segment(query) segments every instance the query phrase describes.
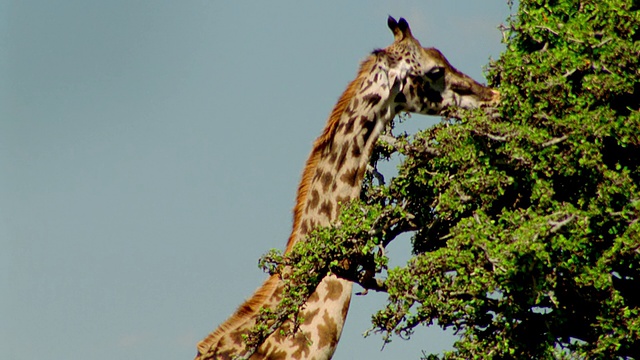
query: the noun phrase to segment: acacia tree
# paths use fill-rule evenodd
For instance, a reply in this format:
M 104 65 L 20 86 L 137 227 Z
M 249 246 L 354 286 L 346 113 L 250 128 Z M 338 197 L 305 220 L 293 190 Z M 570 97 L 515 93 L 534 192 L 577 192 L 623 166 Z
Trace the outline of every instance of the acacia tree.
M 640 358 L 640 70 L 640 4 L 635 0 L 521 0 L 517 13 L 503 30 L 507 49 L 489 69 L 488 82 L 502 92 L 503 102 L 494 112 L 453 110 L 442 123 L 411 136 L 383 135 L 372 160 L 373 167 L 397 152 L 403 159 L 396 176 L 384 185 L 372 172 L 365 181 L 361 200 L 344 207 L 338 226 L 320 229 L 285 257 L 273 250 L 263 258 L 262 265 L 273 274 L 287 268 L 288 294 L 278 309 L 263 312 L 263 323 L 255 329 L 255 340 L 285 318 L 295 320 L 295 312 L 328 271 L 359 283 L 365 288 L 388 292 L 388 305 L 372 316 L 373 330 L 384 333 L 387 341 L 395 334 L 407 338 L 420 323 L 453 329 L 459 337 L 452 351 L 428 358 Z M 403 267 L 388 269 L 384 247 L 405 231 L 412 234 L 414 257 Z

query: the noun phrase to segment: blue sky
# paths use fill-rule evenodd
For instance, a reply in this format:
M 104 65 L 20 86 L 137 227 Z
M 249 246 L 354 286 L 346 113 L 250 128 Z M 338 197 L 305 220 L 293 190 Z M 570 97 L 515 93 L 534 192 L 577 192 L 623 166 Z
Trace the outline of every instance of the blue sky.
M 122 1 L 65 0 L 61 1 L 1 1 L 0 8 L 0 272 L 0 358 L 20 360 L 43 355 L 50 359 L 193 359 L 196 343 L 220 323 L 267 277 L 257 267 L 257 259 L 270 248 L 284 248 L 290 229 L 294 195 L 303 164 L 334 103 L 369 51 L 389 45 L 393 38 L 386 25 L 386 16 L 405 17 L 422 45 L 438 47 L 458 69 L 484 83 L 481 68 L 504 49 L 498 27 L 510 13 L 506 0 L 299 2 L 290 1 L 256 2 L 207 0 L 167 1 Z M 334 359 L 360 359 L 419 358 L 422 349 L 436 352 L 450 347 L 454 337 L 437 329 L 420 329 L 409 343 L 397 338 L 380 353 L 381 337 L 361 338 L 369 326 L 369 315 L 384 303 L 384 294 L 372 294 L 354 298 L 344 333 Z M 401 264 L 410 256 L 407 239 L 391 245 L 390 254 L 395 264 Z M 415 115 L 409 126 L 425 128 L 440 119 Z

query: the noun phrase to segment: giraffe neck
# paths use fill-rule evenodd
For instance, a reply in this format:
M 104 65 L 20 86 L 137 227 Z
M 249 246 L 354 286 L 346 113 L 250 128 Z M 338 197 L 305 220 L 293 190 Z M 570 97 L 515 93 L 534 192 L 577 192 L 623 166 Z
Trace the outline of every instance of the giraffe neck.
M 340 205 L 359 196 L 364 173 L 377 138 L 386 125 L 396 114 L 393 99 L 398 93 L 399 84 L 389 85 L 385 62 L 374 55 L 362 63 L 357 79 L 351 82 L 338 101 L 321 136 L 316 140 L 304 170 L 298 192 L 294 215 L 293 229 L 286 248 L 287 253 L 313 229 L 318 226 L 327 226 L 338 217 Z
M 297 242 L 304 240 L 308 233 L 318 226 L 329 226 L 338 216 L 341 205 L 359 196 L 362 181 L 375 141 L 386 124 L 395 114 L 392 99 L 398 91 L 399 84 L 389 84 L 385 66 L 375 53 L 361 64 L 358 76 L 347 88 L 337 103 L 321 136 L 317 139 L 304 169 L 295 207 L 293 229 L 287 245 L 286 252 L 290 251 Z M 335 350 L 346 318 L 351 297 L 352 286 L 351 282 L 330 275 L 325 278 L 310 297 L 300 315 L 304 320 L 297 335 L 285 338 L 277 331 L 267 338 L 251 359 L 330 359 Z M 242 338 L 255 324 L 260 307 L 276 308 L 281 298 L 282 286 L 279 277 L 274 275 L 270 277 L 256 293 L 237 310 L 235 314 L 214 332 L 198 344 L 199 354 L 196 359 L 230 358 L 245 352 Z

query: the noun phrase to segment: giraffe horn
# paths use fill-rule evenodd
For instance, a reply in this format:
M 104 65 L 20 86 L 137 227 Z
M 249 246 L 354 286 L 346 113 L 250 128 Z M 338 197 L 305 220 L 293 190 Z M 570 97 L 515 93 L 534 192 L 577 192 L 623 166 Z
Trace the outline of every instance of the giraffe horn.
M 387 21 L 389 29 L 391 30 L 394 36 L 394 41 L 398 41 L 402 40 L 403 35 L 401 30 L 399 28 L 398 22 L 391 16 L 389 16 Z
M 411 39 L 413 38 L 408 22 L 404 18 L 400 18 L 397 22 L 392 16 L 388 16 L 388 26 L 394 34 L 394 41 L 401 41 L 407 38 Z

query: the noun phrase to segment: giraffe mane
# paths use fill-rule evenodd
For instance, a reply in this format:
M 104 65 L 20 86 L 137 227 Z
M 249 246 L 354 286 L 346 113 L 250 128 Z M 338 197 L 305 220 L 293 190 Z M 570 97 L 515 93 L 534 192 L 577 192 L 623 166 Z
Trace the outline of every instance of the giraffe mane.
M 385 50 L 375 50 L 371 55 L 361 62 L 358 73 L 355 79 L 351 81 L 342 94 L 333 109 L 322 133 L 313 144 L 312 150 L 305 165 L 297 192 L 296 202 L 293 213 L 293 229 L 289 238 L 285 252 L 291 251 L 296 242 L 297 230 L 300 225 L 300 220 L 302 216 L 311 184 L 317 167 L 322 155 L 328 147 L 330 147 L 342 115 L 355 95 L 367 73 L 369 72 L 379 54 Z
M 274 293 L 278 286 L 280 279 L 278 275 L 272 275 L 262 285 L 252 296 L 252 297 L 239 306 L 235 313 L 218 327 L 215 331 L 211 333 L 204 339 L 197 344 L 199 354 L 205 354 L 211 349 L 213 345 L 217 343 L 223 335 L 240 326 L 245 319 L 249 318 L 258 313 L 263 303 Z
M 293 229 L 289 238 L 285 252 L 290 252 L 296 242 L 296 231 L 300 225 L 300 219 L 302 215 L 312 180 L 322 154 L 330 145 L 338 126 L 341 117 L 360 86 L 363 79 L 370 70 L 381 51 L 376 50 L 360 64 L 358 74 L 355 79 L 351 81 L 340 97 L 333 109 L 322 133 L 315 141 L 303 171 L 302 178 L 297 191 L 296 204 L 294 208 Z M 278 275 L 271 275 L 254 293 L 251 297 L 238 307 L 234 314 L 230 317 L 204 339 L 196 345 L 200 354 L 205 354 L 221 339 L 223 335 L 241 326 L 244 321 L 251 318 L 257 314 L 264 303 L 277 291 L 280 279 Z

